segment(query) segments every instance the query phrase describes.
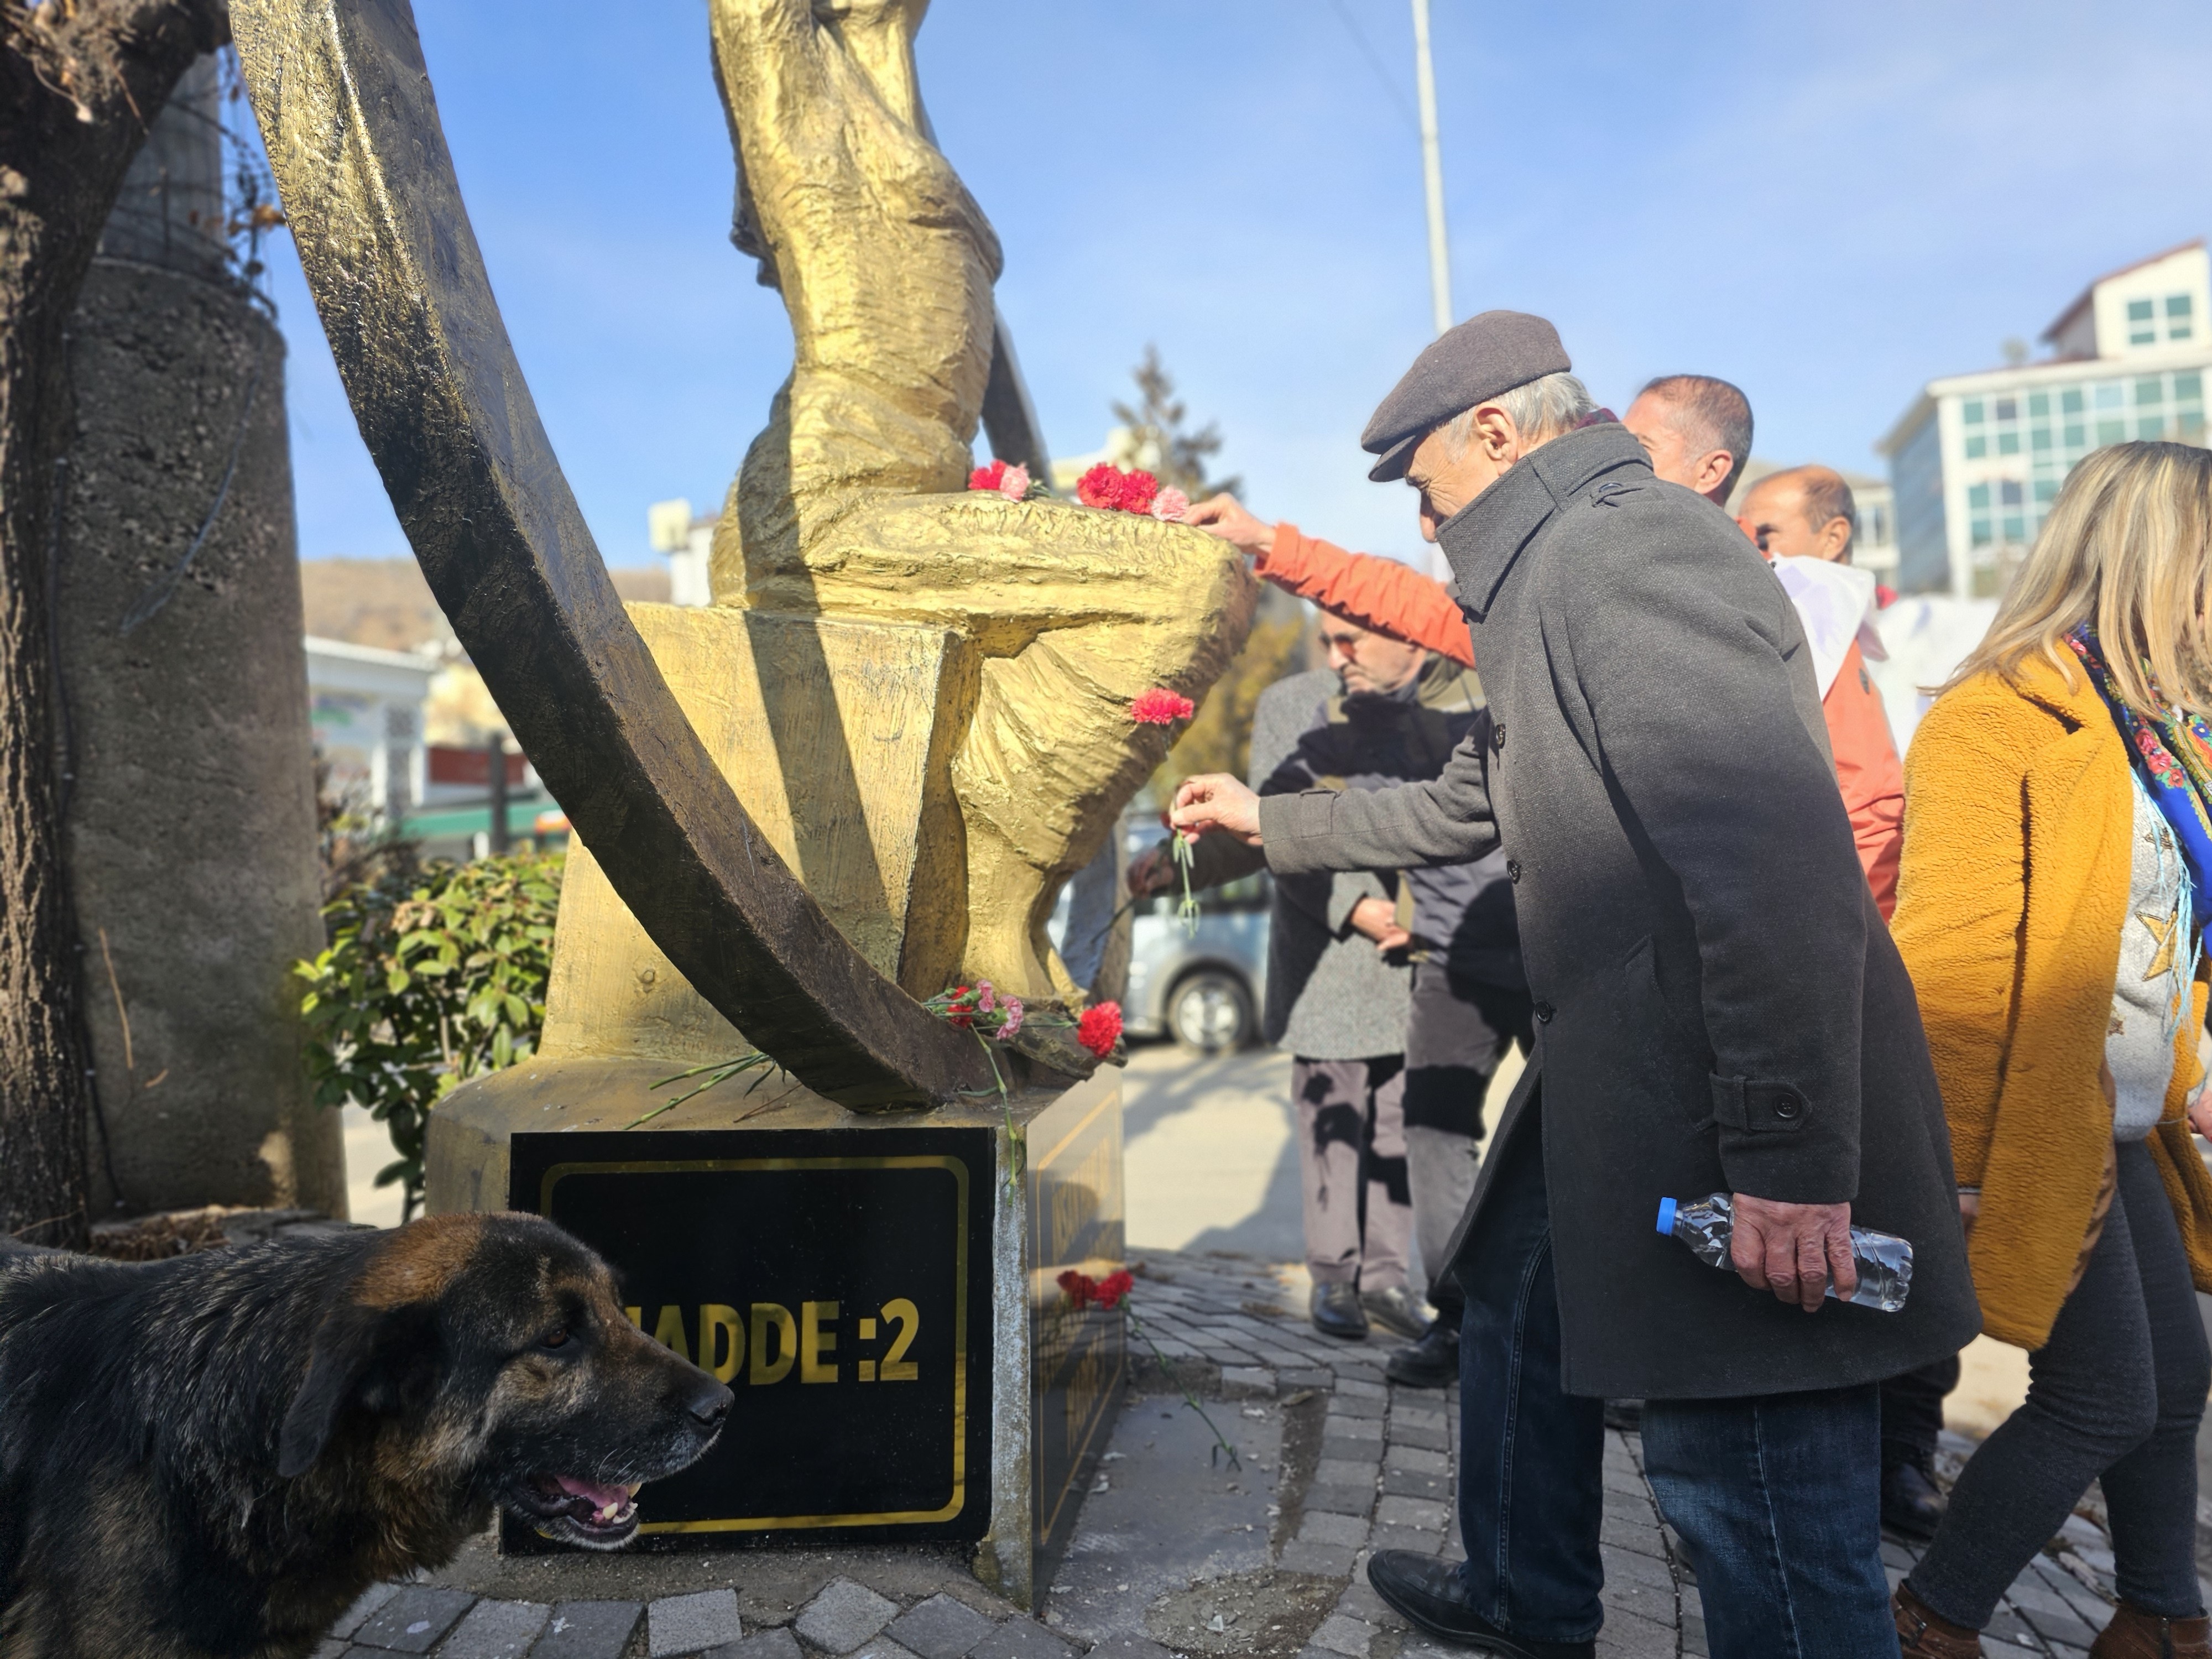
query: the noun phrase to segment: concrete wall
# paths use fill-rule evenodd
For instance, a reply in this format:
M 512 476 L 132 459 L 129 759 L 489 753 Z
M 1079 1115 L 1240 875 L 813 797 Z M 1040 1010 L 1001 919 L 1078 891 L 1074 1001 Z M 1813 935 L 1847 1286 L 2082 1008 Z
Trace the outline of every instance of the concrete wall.
M 315 809 L 280 335 L 234 286 L 204 274 L 204 244 L 174 237 L 181 269 L 104 256 L 94 264 L 70 331 L 77 430 L 67 459 L 55 623 L 70 732 L 65 831 L 101 1106 L 123 1203 L 132 1211 L 202 1204 L 299 1205 L 346 1213 L 340 1115 L 310 1103 L 293 962 L 320 949 Z M 125 632 L 182 559 L 216 497 L 234 452 L 235 470 L 210 532 L 160 608 Z M 91 1155 L 97 1219 L 114 1203 L 97 1134 Z

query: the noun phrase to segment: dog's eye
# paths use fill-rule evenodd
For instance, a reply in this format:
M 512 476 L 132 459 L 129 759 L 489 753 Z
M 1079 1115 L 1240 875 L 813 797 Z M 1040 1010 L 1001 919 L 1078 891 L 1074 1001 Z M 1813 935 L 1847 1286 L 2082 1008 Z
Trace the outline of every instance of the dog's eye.
M 568 1345 L 572 1334 L 567 1327 L 555 1328 L 541 1338 L 538 1346 L 548 1350 L 559 1349 Z

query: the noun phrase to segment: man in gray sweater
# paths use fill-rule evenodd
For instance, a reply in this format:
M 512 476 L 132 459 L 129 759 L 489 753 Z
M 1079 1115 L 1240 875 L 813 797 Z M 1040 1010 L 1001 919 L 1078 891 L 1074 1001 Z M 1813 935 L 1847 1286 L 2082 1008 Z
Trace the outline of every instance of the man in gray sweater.
M 1377 482 L 1402 477 L 1419 492 L 1422 527 L 1449 558 L 1492 716 L 1431 783 L 1259 798 L 1232 777 L 1194 777 L 1177 792 L 1176 828 L 1239 836 L 1281 874 L 1464 860 L 1501 847 L 1508 857 L 1538 1048 L 1500 1121 L 1451 1258 L 1468 1298 L 1461 1355 L 1462 1565 L 1382 1551 L 1368 1569 L 1378 1594 L 1425 1631 L 1517 1659 L 1589 1659 L 1601 1621 L 1602 1399 L 1644 1397 L 1645 1471 L 1696 1567 L 1712 1659 L 1855 1659 L 1897 1650 L 1879 1541 L 1879 1380 L 1955 1352 L 1978 1330 L 1942 1108 L 1909 976 L 1874 907 L 1837 787 L 1807 641 L 1786 593 L 1723 513 L 1687 489 L 1656 480 L 1645 451 L 1617 422 L 1597 423 L 1554 330 L 1540 318 L 1490 312 L 1441 336 L 1383 402 L 1364 436 Z M 1895 1313 L 1840 1304 L 1855 1291 L 1854 1222 L 1908 1238 L 1916 1252 L 1910 1299 Z M 1712 1270 L 1653 1226 L 1661 1200 L 1734 1193 L 1733 1275 Z

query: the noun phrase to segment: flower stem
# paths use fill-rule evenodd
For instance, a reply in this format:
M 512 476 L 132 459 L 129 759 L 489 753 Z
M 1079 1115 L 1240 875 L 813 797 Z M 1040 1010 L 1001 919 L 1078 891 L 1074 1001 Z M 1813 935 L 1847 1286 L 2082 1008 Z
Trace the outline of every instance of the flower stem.
M 1012 1118 L 1010 1095 L 990 1043 L 981 1032 L 974 1032 L 991 1065 L 1000 1102 L 1009 1142 L 1008 1185 L 1012 1186 L 1019 1177 L 1024 1167 L 1026 1153 L 1025 1132 Z
M 1185 1404 L 1199 1416 L 1213 1436 L 1218 1451 L 1226 1454 L 1229 1468 L 1241 1470 L 1241 1464 L 1235 1448 L 1207 1413 L 1189 1389 L 1182 1382 L 1164 1355 L 1152 1340 L 1129 1302 L 1125 1301 L 1122 1305 L 1130 1329 L 1150 1350 L 1162 1373 L 1175 1383 Z
M 1175 861 L 1181 873 L 1182 895 L 1178 908 L 1178 916 L 1188 937 L 1194 937 L 1198 930 L 1200 910 L 1193 891 L 1192 878 L 1194 860 L 1192 843 L 1179 832 L 1173 836 L 1170 843 Z

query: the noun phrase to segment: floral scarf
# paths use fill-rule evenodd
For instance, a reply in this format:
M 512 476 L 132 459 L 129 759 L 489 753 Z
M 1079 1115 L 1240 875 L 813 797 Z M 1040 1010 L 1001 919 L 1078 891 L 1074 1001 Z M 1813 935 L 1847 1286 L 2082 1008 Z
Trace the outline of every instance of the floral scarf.
M 2068 636 L 2068 643 L 2082 661 L 2129 747 L 2132 763 L 2151 802 L 2170 826 L 2179 843 L 2189 878 L 2185 886 L 2185 907 L 2199 925 L 2212 914 L 2212 733 L 2203 719 L 2169 707 L 2160 720 L 2148 720 L 2124 701 L 2105 663 L 2094 627 L 2085 623 Z

